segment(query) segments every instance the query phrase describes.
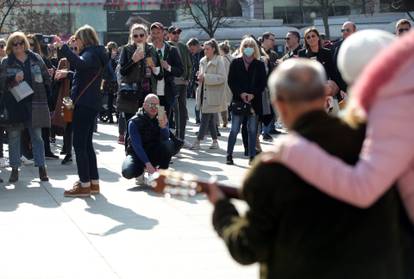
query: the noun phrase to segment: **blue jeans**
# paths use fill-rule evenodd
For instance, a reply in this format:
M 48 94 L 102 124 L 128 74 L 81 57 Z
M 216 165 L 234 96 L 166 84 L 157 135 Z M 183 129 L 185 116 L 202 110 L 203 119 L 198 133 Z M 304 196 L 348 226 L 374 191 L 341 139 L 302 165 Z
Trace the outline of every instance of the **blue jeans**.
M 232 114 L 232 120 L 231 129 L 228 140 L 227 155 L 232 155 L 237 138 L 243 119 L 247 119 L 248 142 L 248 149 L 249 157 L 254 157 L 256 154 L 256 150 L 255 148 L 256 144 L 257 122 L 257 115 L 244 116 Z
M 85 183 L 89 182 L 92 180 L 97 180 L 99 179 L 96 156 L 93 145 L 93 134 L 94 130 L 95 122 L 98 112 L 88 108 L 80 106 L 76 106 L 73 115 L 72 127 L 73 131 L 73 146 L 75 151 L 78 174 L 80 179 L 80 182 Z
M 21 155 L 20 145 L 22 129 L 18 128 L 8 128 L 9 150 L 9 154 L 10 166 L 13 168 L 17 168 L 22 164 L 20 159 Z M 44 143 L 42 137 L 41 128 L 32 128 L 28 128 L 28 129 L 32 144 L 33 154 L 34 159 L 35 163 L 35 166 L 40 167 L 45 167 L 45 156 Z

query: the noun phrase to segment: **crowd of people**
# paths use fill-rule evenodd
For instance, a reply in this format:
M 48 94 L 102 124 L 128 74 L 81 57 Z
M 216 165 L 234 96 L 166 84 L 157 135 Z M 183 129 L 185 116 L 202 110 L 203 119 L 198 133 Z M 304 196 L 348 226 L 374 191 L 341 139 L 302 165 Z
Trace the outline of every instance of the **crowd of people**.
M 335 42 L 326 42 L 316 28 L 308 28 L 303 34 L 303 44 L 299 33 L 291 30 L 285 35 L 286 53 L 280 58 L 274 51 L 276 36 L 268 31 L 259 38 L 245 34 L 237 47 L 211 39 L 202 43 L 195 37 L 184 43 L 180 41 L 181 28 L 175 26 L 165 27 L 158 21 L 148 26 L 136 23 L 131 26 L 127 45 L 121 46 L 112 41 L 102 46 L 94 29 L 86 24 L 65 42 L 55 35 L 53 42 L 45 43 L 41 35 L 16 32 L 0 42 L 1 65 L 0 70 L 0 162 L 4 167 L 3 141 L 7 133 L 11 184 L 19 180 L 19 165 L 33 163 L 38 168 L 40 181 L 49 181 L 45 159 L 57 159 L 50 146 L 57 135 L 63 136 L 62 164 L 72 163 L 72 147 L 74 148 L 79 179 L 63 194 L 67 197 L 87 197 L 100 192 L 98 164 L 93 144 L 98 119 L 112 123 L 117 122 L 119 134 L 118 143 L 125 145 L 126 156 L 122 166 L 122 176 L 142 184 L 145 172 L 151 175 L 159 169 L 168 169 L 172 158 L 182 147 L 197 151 L 208 134 L 213 139 L 209 149 L 219 149 L 220 126 L 231 127 L 223 162 L 233 166 L 233 153 L 240 129 L 245 153 L 252 165 L 241 190 L 250 210 L 245 217 L 240 217 L 236 209 L 214 184 L 210 185 L 209 197 L 214 206 L 213 224 L 236 260 L 243 264 L 261 262 L 262 278 L 301 278 L 311 274 L 318 278 L 412 278 L 414 205 L 413 176 L 413 132 L 406 127 L 412 118 L 413 86 L 409 76 L 413 73 L 413 34 L 410 21 L 403 19 L 396 24 L 396 36 L 384 31 L 357 31 L 357 25 L 347 20 L 342 27 L 342 38 Z M 196 98 L 194 110 L 199 128 L 195 142 L 186 140 L 186 127 L 189 120 L 187 98 Z M 273 141 L 272 134 L 281 134 L 277 127 L 279 119 L 289 131 L 289 135 L 279 137 L 272 151 L 254 160 L 261 151 L 260 140 Z M 346 109 L 338 116 L 346 103 Z

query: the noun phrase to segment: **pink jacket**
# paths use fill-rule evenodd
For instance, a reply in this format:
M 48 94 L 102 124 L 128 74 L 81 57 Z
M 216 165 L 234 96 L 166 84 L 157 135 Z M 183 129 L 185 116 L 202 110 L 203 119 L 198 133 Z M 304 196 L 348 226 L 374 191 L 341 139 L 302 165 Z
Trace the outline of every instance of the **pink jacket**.
M 293 134 L 286 137 L 283 141 L 283 147 L 281 153 L 281 162 L 296 172 L 303 178 L 324 192 L 340 200 L 362 208 L 369 207 L 376 201 L 398 180 L 398 189 L 410 218 L 414 225 L 414 127 L 412 123 L 414 119 L 414 51 L 414 32 L 411 32 L 383 52 L 364 70 L 363 75 L 353 89 L 352 93 L 358 104 L 367 114 L 367 133 L 358 163 L 354 166 L 347 165 L 339 159 L 328 154 L 316 145 L 297 135 Z

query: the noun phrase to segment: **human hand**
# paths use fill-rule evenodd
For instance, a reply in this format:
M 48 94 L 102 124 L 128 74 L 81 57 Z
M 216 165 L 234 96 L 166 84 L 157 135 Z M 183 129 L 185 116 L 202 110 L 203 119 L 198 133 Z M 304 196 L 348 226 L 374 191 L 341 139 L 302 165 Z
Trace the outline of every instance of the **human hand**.
M 19 82 L 23 80 L 24 78 L 24 73 L 21 71 L 20 71 L 17 73 L 16 74 L 15 78 L 16 82 Z
M 66 78 L 68 73 L 68 71 L 64 70 L 57 70 L 55 74 L 55 75 L 54 79 L 56 80 L 60 80 Z
M 247 102 L 249 102 L 250 103 L 253 99 L 255 97 L 254 94 L 247 94 Z
M 163 60 L 160 61 L 162 67 L 166 70 L 169 70 L 170 66 L 167 61 Z
M 211 183 L 210 185 L 209 183 L 207 194 L 209 201 L 214 205 L 219 201 L 225 198 L 225 196 L 223 192 L 219 189 L 216 183 Z
M 161 128 L 165 128 L 167 127 L 168 119 L 166 115 L 167 114 L 163 114 L 161 117 L 159 114 L 158 119 L 159 127 Z
M 144 52 L 138 49 L 134 52 L 134 53 L 132 57 L 132 60 L 136 63 L 142 60 L 145 56 Z
M 49 68 L 48 71 L 49 75 L 52 77 L 55 71 L 55 69 L 51 68 Z
M 199 82 L 199 83 L 203 83 L 204 81 L 204 74 L 200 72 L 197 76 L 197 78 Z
M 249 94 L 244 92 L 240 94 L 240 99 L 241 97 L 242 101 L 247 103 L 248 101 L 248 96 Z
M 63 45 L 63 43 L 60 37 L 56 36 L 55 36 L 53 40 L 54 41 L 53 45 L 57 48 L 60 49 Z
M 149 162 L 145 164 L 146 169 L 149 174 L 152 174 L 156 172 L 157 171 L 150 162 Z

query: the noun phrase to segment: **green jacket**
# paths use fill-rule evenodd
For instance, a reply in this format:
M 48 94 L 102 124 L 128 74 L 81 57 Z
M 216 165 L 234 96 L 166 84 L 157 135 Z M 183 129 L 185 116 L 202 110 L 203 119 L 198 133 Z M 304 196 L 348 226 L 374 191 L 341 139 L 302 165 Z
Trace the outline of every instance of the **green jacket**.
M 177 43 L 170 41 L 168 43 L 178 48 L 180 57 L 184 68 L 184 72 L 182 76 L 181 76 L 185 81 L 189 81 L 192 76 L 192 72 L 191 74 L 192 68 L 192 62 L 190 53 L 186 45 L 180 42 Z
M 243 196 L 249 206 L 249 210 L 244 217 L 240 217 L 234 206 L 227 200 L 218 201 L 213 214 L 213 223 L 217 232 L 224 240 L 233 258 L 242 264 L 260 263 L 261 278 L 313 278 L 318 279 L 329 278 L 376 279 L 403 278 L 402 228 L 400 226 L 401 203 L 394 187 L 390 190 L 376 203 L 368 209 L 356 208 L 328 196 L 302 180 L 294 173 L 281 164 L 264 164 L 256 160 L 245 180 L 242 191 Z M 356 164 L 364 137 L 364 129 L 353 130 L 336 118 L 331 118 L 321 111 L 314 111 L 303 116 L 296 123 L 293 130 L 319 145 L 328 152 L 351 164 Z M 319 163 L 310 161 L 309 164 Z

